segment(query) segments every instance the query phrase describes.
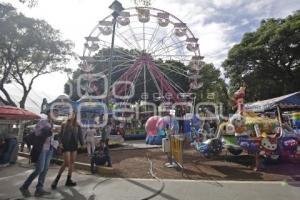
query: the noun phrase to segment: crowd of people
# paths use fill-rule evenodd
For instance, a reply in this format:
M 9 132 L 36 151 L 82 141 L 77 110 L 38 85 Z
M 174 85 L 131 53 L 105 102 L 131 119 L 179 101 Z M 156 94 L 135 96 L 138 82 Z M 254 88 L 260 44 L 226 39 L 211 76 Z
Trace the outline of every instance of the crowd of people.
M 67 177 L 65 184 L 65 186 L 72 187 L 77 185 L 75 181 L 71 178 L 74 170 L 74 163 L 76 160 L 78 150 L 86 144 L 88 154 L 91 162 L 91 174 L 96 172 L 95 166 L 100 165 L 112 166 L 108 145 L 108 136 L 111 131 L 111 124 L 107 125 L 105 130 L 102 131 L 107 133 L 103 134 L 98 146 L 96 143 L 96 129 L 91 127 L 84 128 L 79 125 L 77 121 L 77 116 L 74 112 L 66 121 L 62 123 L 60 131 L 58 134 L 53 134 L 53 128 L 54 124 L 52 118 L 57 112 L 56 110 L 52 110 L 52 114 L 50 114 L 50 109 L 47 113 L 47 119 L 43 119 L 38 122 L 33 132 L 25 137 L 30 138 L 31 143 L 27 145 L 32 145 L 31 154 L 31 162 L 35 163 L 35 167 L 33 171 L 19 188 L 24 197 L 32 196 L 31 195 L 29 188 L 34 179 L 38 177 L 38 181 L 34 196 L 40 196 L 49 195 L 51 192 L 44 190 L 44 184 L 51 159 L 54 153 L 58 154 L 62 153 L 63 163 L 59 169 L 55 178 L 52 182 L 51 187 L 54 191 L 57 187 L 60 179 L 66 168 L 68 168 Z
M 41 119 L 36 125 L 33 131 L 29 131 L 29 129 L 25 129 L 24 134 L 23 141 L 21 144 L 21 151 L 23 151 L 25 143 L 30 153 L 30 158 L 32 163 L 35 163 L 35 167 L 31 174 L 27 178 L 21 186 L 20 189 L 24 197 L 31 196 L 29 188 L 34 179 L 38 178 L 35 192 L 35 196 L 41 196 L 50 194 L 49 191 L 44 190 L 44 184 L 49 166 L 50 162 L 54 155 L 59 155 L 63 159 L 63 163 L 60 167 L 54 180 L 52 180 L 51 188 L 55 190 L 64 171 L 68 168 L 65 186 L 71 187 L 76 186 L 76 182 L 71 178 L 74 170 L 74 163 L 76 160 L 78 150 L 80 150 L 84 144 L 90 159 L 90 172 L 95 174 L 97 165 L 103 165 L 111 168 L 112 164 L 108 146 L 109 140 L 109 136 L 112 134 L 118 134 L 122 135 L 125 129 L 126 123 L 120 123 L 117 125 L 111 118 L 105 127 L 101 129 L 90 126 L 81 127 L 78 122 L 76 113 L 72 113 L 67 120 L 62 123 L 60 129 L 55 131 L 53 117 L 57 117 L 59 111 L 55 110 L 47 110 L 47 119 Z M 10 128 L 8 124 L 6 127 L 1 128 L 0 143 L 0 152 L 2 156 L 0 158 L 0 166 L 6 166 L 12 161 L 10 158 L 14 150 L 18 144 L 17 138 L 9 133 Z M 203 129 L 210 133 L 214 127 L 213 122 L 205 121 L 198 125 L 203 127 Z M 184 120 L 177 126 L 181 133 L 189 132 Z M 97 135 L 101 135 L 101 140 L 96 142 Z

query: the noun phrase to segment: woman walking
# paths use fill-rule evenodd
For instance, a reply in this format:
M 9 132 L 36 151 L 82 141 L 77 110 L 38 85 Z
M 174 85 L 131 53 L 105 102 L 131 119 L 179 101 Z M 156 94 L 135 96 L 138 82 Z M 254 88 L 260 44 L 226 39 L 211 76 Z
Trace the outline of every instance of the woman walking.
M 54 181 L 52 182 L 51 187 L 52 189 L 56 189 L 59 180 L 62 174 L 66 167 L 68 167 L 68 174 L 67 179 L 65 185 L 68 186 L 73 187 L 71 186 L 76 186 L 76 182 L 73 182 L 71 178 L 72 177 L 72 173 L 74 170 L 74 163 L 76 159 L 77 151 L 78 147 L 78 143 L 79 141 L 82 146 L 83 144 L 83 140 L 81 128 L 78 123 L 77 121 L 77 117 L 76 113 L 73 113 L 71 117 L 65 122 L 63 123 L 61 127 L 61 131 L 59 137 L 62 148 L 64 161 L 62 165 L 59 170 L 58 174 Z

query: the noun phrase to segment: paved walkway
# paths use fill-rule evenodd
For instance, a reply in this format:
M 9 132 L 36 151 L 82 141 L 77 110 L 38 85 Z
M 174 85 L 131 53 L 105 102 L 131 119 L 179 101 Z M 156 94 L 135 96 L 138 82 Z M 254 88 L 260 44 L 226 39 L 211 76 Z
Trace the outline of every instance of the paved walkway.
M 145 143 L 145 140 L 127 140 L 129 141 L 125 141 L 123 145 L 126 147 L 127 146 L 129 148 L 137 148 L 141 149 L 154 148 L 162 148 L 161 145 L 150 145 Z
M 265 200 L 281 200 L 285 199 L 292 200 L 298 200 L 300 196 L 300 183 L 273 182 L 223 181 L 202 181 L 180 180 L 164 180 L 158 181 L 154 179 L 126 179 L 116 178 L 110 179 L 88 174 L 80 171 L 74 174 L 74 179 L 79 185 L 73 188 L 68 188 L 63 185 L 65 181 L 65 176 L 63 176 L 57 190 L 52 192 L 52 194 L 39 199 L 54 199 L 75 200 L 92 200 L 96 199 L 111 200 L 137 200 L 141 199 L 170 200 L 196 200 L 200 199 L 207 200 L 215 200 L 219 199 L 226 200 L 234 200 L 238 199 L 247 200 L 252 200 L 256 199 Z M 0 169 L 0 199 L 23 199 L 18 189 L 24 180 L 30 173 L 31 169 L 28 165 L 20 164 L 13 166 Z M 46 189 L 49 189 L 50 184 L 58 170 L 58 166 L 51 166 L 46 183 Z M 36 181 L 35 181 L 30 189 L 33 194 Z M 29 199 L 37 199 L 39 198 L 30 197 Z

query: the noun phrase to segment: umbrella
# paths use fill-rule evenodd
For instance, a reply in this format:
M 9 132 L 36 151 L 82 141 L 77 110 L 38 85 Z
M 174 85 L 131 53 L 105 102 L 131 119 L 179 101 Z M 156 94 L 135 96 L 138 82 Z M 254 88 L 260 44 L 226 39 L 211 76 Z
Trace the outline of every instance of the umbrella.
M 0 119 L 11 120 L 31 120 L 40 119 L 40 116 L 32 112 L 28 111 L 24 109 L 11 106 L 0 106 Z

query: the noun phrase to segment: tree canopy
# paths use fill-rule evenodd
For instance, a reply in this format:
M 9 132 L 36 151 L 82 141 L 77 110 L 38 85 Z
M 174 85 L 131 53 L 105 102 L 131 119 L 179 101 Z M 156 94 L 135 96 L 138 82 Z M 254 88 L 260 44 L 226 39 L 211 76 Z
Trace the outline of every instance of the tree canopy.
M 235 45 L 229 52 L 227 59 L 223 62 L 223 66 L 226 72 L 226 76 L 230 79 L 230 88 L 232 92 L 239 88 L 242 84 L 246 84 L 246 101 L 253 101 L 265 99 L 300 90 L 300 11 L 296 11 L 294 14 L 289 16 L 284 19 L 273 19 L 273 18 L 262 21 L 260 26 L 255 32 L 245 33 L 240 43 Z
M 224 80 L 221 76 L 221 72 L 219 69 L 215 68 L 213 64 L 204 64 L 204 65 L 201 71 L 201 76 L 202 76 L 201 80 L 203 83 L 203 85 L 196 94 L 197 96 L 197 102 L 207 102 L 222 103 L 225 108 L 225 111 L 227 111 L 229 106 L 229 101 L 227 89 L 227 85 Z
M 27 97 L 32 88 L 34 82 L 39 76 L 53 72 L 62 71 L 68 72 L 71 70 L 65 65 L 74 53 L 72 51 L 73 43 L 67 40 L 62 40 L 59 31 L 51 27 L 46 21 L 37 19 L 29 18 L 20 13 L 14 12 L 15 8 L 7 4 L 0 4 L 0 56 L 0 89 L 1 93 L 0 100 L 6 104 L 11 105 L 16 105 L 16 102 L 12 101 L 11 94 L 5 88 L 5 84 L 13 82 L 21 86 L 23 93 L 22 97 L 19 103 L 20 107 L 24 108 Z

